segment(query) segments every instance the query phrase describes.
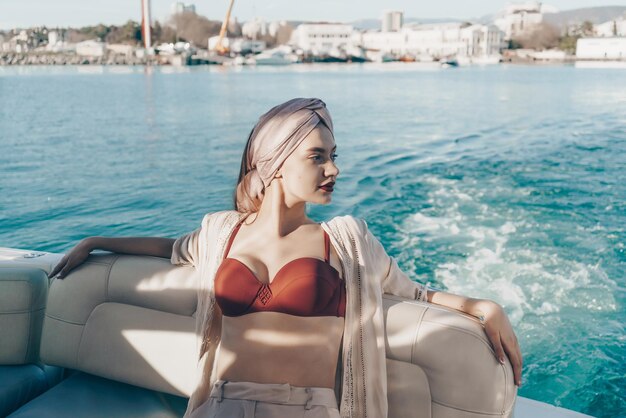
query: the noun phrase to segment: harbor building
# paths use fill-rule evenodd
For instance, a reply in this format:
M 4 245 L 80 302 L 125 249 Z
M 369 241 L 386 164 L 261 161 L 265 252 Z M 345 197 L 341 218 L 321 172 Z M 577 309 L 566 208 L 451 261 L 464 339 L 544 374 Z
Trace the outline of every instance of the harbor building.
M 12 37 L 7 41 L 2 41 L 2 51 L 9 52 L 24 53 L 28 52 L 31 48 L 28 32 L 25 30 L 21 30 L 19 33 Z
M 341 23 L 318 22 L 316 23 L 304 23 L 299 25 L 293 32 L 291 36 L 290 43 L 303 50 L 318 53 L 326 53 L 332 50 L 351 48 L 353 43 L 353 29 L 352 25 Z
M 262 18 L 256 17 L 254 19 L 245 22 L 242 26 L 242 35 L 250 39 L 256 40 L 262 38 L 268 34 L 269 30 L 267 23 Z
M 172 15 L 186 13 L 191 13 L 195 14 L 196 12 L 196 8 L 194 4 L 188 4 L 188 5 L 182 2 L 173 2 L 170 8 L 170 12 Z
M 381 21 L 381 32 L 396 32 L 400 31 L 403 26 L 403 12 L 399 11 L 385 10 L 383 13 Z
M 76 51 L 77 55 L 85 56 L 100 57 L 104 55 L 106 48 L 106 46 L 104 42 L 93 40 L 89 40 L 81 42 L 76 44 Z
M 436 59 L 452 56 L 471 57 L 498 56 L 501 50 L 503 33 L 494 25 L 485 25 L 453 22 L 453 23 L 405 25 L 399 32 L 368 31 L 360 34 L 359 46 L 369 50 L 376 50 L 398 56 L 405 55 L 411 55 L 421 60 Z
M 612 20 L 599 24 L 595 25 L 594 30 L 596 36 L 601 37 L 626 37 L 626 18 L 623 16 L 620 18 Z
M 576 49 L 576 56 L 578 59 L 601 60 L 626 60 L 626 37 L 597 37 L 595 38 L 584 38 L 578 39 Z
M 498 28 L 504 32 L 504 39 L 508 41 L 532 29 L 542 22 L 543 18 L 541 2 L 531 1 L 523 3 L 512 4 L 496 15 L 494 23 Z
M 294 28 L 287 21 L 281 20 L 283 21 L 274 21 L 268 24 L 268 33 L 275 41 L 277 45 L 287 44 L 291 38 Z

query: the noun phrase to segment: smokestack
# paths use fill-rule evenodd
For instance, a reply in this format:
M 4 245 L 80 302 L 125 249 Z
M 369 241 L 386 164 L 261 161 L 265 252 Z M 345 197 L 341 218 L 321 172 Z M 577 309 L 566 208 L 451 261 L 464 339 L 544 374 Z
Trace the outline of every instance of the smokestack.
M 141 27 L 142 37 L 144 42 L 144 46 L 147 50 L 151 48 L 151 23 L 150 4 L 150 0 L 141 0 L 142 12 L 142 20 Z

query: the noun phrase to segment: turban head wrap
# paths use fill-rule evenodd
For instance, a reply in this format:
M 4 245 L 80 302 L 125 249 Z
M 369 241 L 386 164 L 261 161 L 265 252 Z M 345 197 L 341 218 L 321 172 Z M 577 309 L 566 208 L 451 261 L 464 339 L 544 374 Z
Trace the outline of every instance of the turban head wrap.
M 331 117 L 323 101 L 316 98 L 294 98 L 271 109 L 260 117 L 249 136 L 244 156 L 245 175 L 238 185 L 236 192 L 236 206 L 238 211 L 251 212 L 258 211 L 264 195 L 264 190 L 268 186 L 283 163 L 307 136 L 319 123 L 324 124 L 333 134 L 333 126 Z

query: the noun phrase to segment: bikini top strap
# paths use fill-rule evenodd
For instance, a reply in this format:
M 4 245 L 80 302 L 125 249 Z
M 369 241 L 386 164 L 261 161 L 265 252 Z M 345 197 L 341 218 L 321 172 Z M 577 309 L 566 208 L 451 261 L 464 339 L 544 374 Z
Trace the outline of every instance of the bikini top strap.
M 230 249 L 230 248 L 235 237 L 243 222 L 243 220 L 238 223 L 233 232 L 232 232 L 230 237 L 224 254 L 225 254 L 224 257 L 227 257 L 229 253 Z
M 324 250 L 325 256 L 325 262 L 329 263 L 330 249 L 329 237 L 326 231 L 327 230 L 323 230 L 324 234 L 324 240 L 325 252 Z

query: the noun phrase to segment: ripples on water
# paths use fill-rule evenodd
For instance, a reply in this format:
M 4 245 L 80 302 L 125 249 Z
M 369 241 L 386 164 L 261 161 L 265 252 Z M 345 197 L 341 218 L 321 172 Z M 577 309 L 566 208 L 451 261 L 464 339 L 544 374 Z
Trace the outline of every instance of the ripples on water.
M 331 206 L 311 206 L 311 217 L 320 220 L 347 213 L 366 218 L 370 227 L 410 276 L 454 293 L 494 299 L 504 306 L 520 340 L 525 359 L 521 395 L 598 416 L 611 417 L 626 414 L 626 366 L 625 294 L 626 238 L 626 79 L 621 71 L 575 69 L 571 67 L 499 67 L 421 71 L 411 65 L 300 66 L 287 68 L 231 69 L 214 68 L 146 70 L 142 68 L 0 68 L 0 136 L 4 151 L 0 156 L 0 246 L 63 252 L 88 235 L 127 236 L 146 235 L 175 237 L 196 228 L 205 212 L 229 208 L 244 143 L 258 116 L 272 106 L 295 96 L 317 96 L 326 101 L 334 119 L 341 172 Z

